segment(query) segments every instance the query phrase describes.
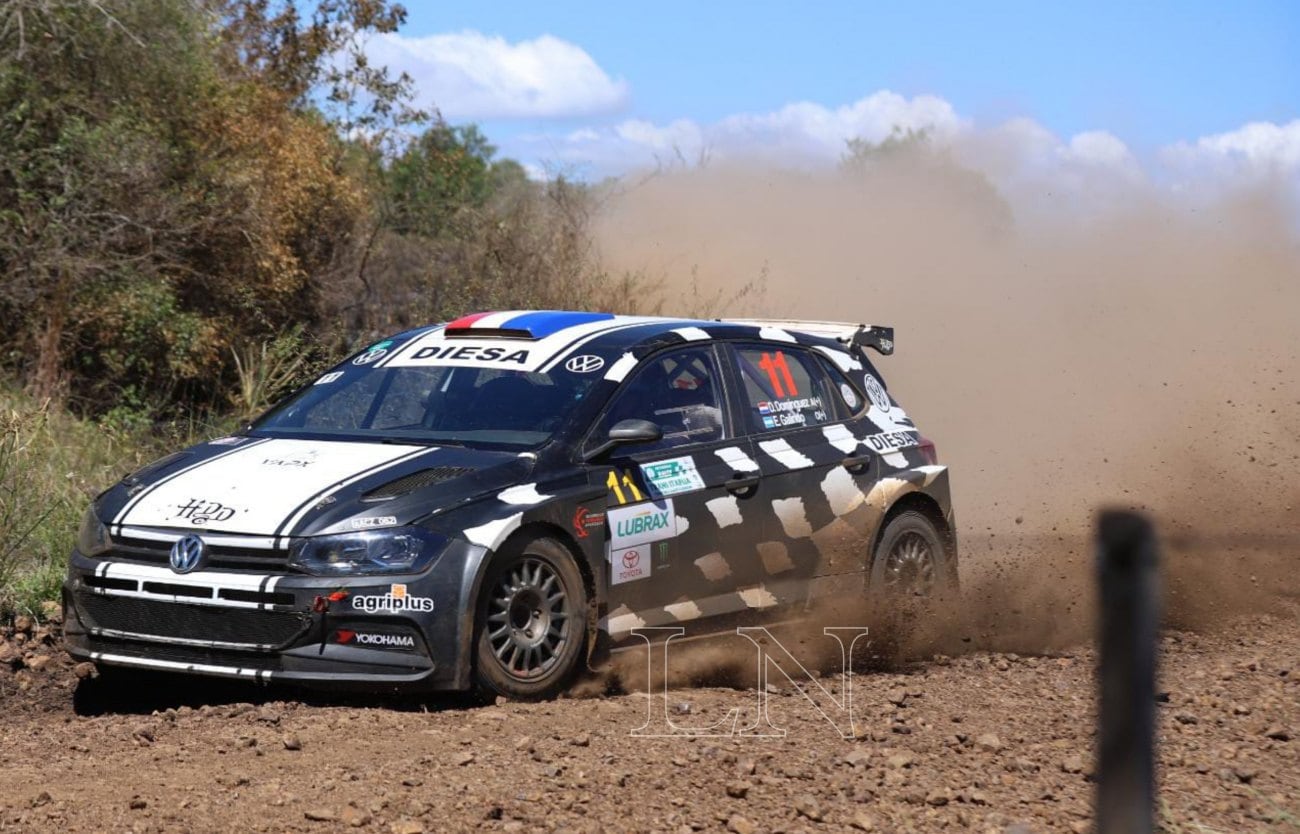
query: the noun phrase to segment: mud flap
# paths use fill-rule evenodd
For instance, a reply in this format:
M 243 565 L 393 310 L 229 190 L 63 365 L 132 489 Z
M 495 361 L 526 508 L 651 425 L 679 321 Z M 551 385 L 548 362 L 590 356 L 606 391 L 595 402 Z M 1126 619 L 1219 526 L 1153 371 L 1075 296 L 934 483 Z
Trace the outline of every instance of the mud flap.
M 586 660 L 585 664 L 588 672 L 598 673 L 605 671 L 611 654 L 608 634 L 599 629 L 599 621 L 605 613 L 605 606 L 601 604 L 596 606 L 589 606 L 587 621 Z

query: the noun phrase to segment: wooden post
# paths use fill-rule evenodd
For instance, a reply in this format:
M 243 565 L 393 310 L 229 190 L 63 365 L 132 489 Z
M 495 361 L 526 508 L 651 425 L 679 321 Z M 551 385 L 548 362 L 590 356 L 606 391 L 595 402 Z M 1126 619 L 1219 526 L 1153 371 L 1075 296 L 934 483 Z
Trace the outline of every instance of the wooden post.
M 1098 566 L 1100 589 L 1099 646 L 1100 725 L 1096 769 L 1097 782 L 1096 821 L 1098 834 L 1149 834 L 1153 831 L 1155 673 L 1159 615 L 1156 536 L 1148 518 L 1133 512 L 1110 510 L 1101 512 L 1098 524 Z

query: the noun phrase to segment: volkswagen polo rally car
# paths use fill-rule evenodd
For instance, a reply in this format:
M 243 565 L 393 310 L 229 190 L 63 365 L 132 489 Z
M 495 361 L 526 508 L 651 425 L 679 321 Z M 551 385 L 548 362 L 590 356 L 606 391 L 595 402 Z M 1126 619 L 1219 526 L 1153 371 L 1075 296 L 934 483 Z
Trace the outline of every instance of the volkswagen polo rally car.
M 748 618 L 783 617 L 827 593 L 865 596 L 870 588 L 927 596 L 955 586 L 957 559 L 947 470 L 887 389 L 864 349 L 893 353 L 890 328 L 808 322 L 692 321 L 579 312 L 536 311 L 480 314 L 399 334 L 369 346 L 285 400 L 238 435 L 211 440 L 154 462 L 99 495 L 85 516 L 63 590 L 67 650 L 99 665 L 338 687 L 433 690 L 481 689 L 517 698 L 552 695 L 581 667 L 634 640 L 637 626 L 682 625 L 691 633 L 717 632 Z

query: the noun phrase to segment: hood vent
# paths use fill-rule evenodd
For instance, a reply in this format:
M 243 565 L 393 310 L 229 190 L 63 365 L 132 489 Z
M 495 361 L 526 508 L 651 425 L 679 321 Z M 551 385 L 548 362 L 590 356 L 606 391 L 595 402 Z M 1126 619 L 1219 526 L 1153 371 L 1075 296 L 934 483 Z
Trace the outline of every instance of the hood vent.
M 421 470 L 394 480 L 365 494 L 360 498 L 364 502 L 377 502 L 390 500 L 436 483 L 458 478 L 476 471 L 468 467 L 441 466 Z

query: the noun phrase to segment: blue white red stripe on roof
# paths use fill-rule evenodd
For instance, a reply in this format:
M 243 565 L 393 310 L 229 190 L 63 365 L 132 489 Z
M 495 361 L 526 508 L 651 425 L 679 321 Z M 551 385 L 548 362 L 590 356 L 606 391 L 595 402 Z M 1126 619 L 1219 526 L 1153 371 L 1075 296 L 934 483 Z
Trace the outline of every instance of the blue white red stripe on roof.
M 571 327 L 616 319 L 612 313 L 546 310 L 542 311 L 514 311 L 478 313 L 462 317 L 447 324 L 446 331 L 509 330 L 528 332 L 533 339 L 542 339 Z

